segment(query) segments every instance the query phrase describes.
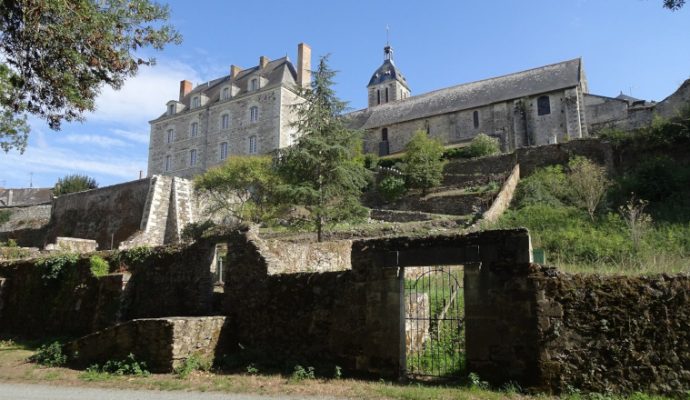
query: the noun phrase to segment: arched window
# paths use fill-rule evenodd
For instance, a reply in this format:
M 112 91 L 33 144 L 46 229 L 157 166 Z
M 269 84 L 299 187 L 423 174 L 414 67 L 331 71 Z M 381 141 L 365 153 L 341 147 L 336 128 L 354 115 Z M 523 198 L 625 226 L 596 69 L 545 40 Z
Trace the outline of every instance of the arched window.
M 196 137 L 198 133 L 198 123 L 196 122 L 192 122 L 190 125 L 190 136 L 192 137 Z
M 479 113 L 476 109 L 473 113 L 473 125 L 475 129 L 478 128 L 479 128 Z
M 537 104 L 538 114 L 539 116 L 543 115 L 547 115 L 551 113 L 550 106 L 550 101 L 549 96 L 543 95 L 545 96 L 540 96 L 537 100 Z
M 250 109 L 250 122 L 254 122 L 258 121 L 259 111 L 258 107 L 256 106 L 252 106 Z

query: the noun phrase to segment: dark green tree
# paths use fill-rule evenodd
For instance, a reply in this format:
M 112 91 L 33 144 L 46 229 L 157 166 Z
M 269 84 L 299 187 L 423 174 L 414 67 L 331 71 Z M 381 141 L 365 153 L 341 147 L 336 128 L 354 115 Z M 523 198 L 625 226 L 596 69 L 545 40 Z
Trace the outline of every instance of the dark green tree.
M 95 179 L 86 175 L 78 174 L 71 174 L 61 178 L 59 178 L 53 189 L 53 195 L 56 196 L 88 190 L 97 188 L 98 184 Z
M 82 120 L 84 112 L 94 110 L 95 100 L 104 84 L 119 90 L 126 78 L 136 74 L 140 66 L 153 64 L 155 59 L 138 57 L 138 50 L 147 47 L 162 49 L 168 42 L 180 43 L 181 37 L 171 26 L 162 24 L 169 16 L 169 9 L 150 0 L 3 0 L 0 4 L 0 129 L 0 146 L 5 151 L 15 148 L 21 152 L 25 149 L 28 133 L 25 114 L 32 114 L 45 120 L 52 129 L 59 130 L 62 121 Z
M 328 66 L 328 55 L 320 59 L 317 70 L 313 72 L 311 89 L 300 89 L 300 95 L 306 100 L 296 106 L 296 144 L 280 151 L 276 158 L 276 168 L 284 183 L 277 186 L 282 202 L 305 207 L 310 212 L 310 221 L 316 229 L 318 240 L 322 241 L 324 228 L 327 223 L 362 218 L 366 211 L 359 199 L 362 191 L 368 183 L 369 172 L 364 168 L 361 155 L 361 133 L 347 128 L 342 117 L 346 104 L 337 98 L 332 87 L 335 74 Z
M 437 140 L 428 137 L 425 131 L 420 130 L 416 132 L 406 146 L 403 161 L 402 169 L 408 188 L 422 189 L 422 195 L 426 194 L 427 190 L 440 184 L 443 178 L 443 169 L 446 162 L 442 157 L 444 149 L 442 144 Z
M 685 0 L 664 0 L 663 3 L 665 8 L 667 8 L 673 11 L 674 11 L 678 10 L 684 6 L 685 2 Z

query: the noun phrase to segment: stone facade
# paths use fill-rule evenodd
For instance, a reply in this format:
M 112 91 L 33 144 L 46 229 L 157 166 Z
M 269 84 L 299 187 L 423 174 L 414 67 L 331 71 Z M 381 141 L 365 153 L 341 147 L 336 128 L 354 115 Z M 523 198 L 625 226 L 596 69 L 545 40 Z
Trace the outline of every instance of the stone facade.
M 272 61 L 262 56 L 257 66 L 245 70 L 232 65 L 230 75 L 204 83 L 193 89 L 191 82 L 181 81 L 179 101 L 169 101 L 166 113 L 151 122 L 148 175 L 160 174 L 190 177 L 221 163 L 229 157 L 241 155 L 264 154 L 290 145 L 294 139 L 294 105 L 301 101 L 298 88 L 308 86 L 310 82 L 310 63 L 311 51 L 308 45 L 300 44 L 298 48 L 298 63 L 297 70 L 287 57 Z

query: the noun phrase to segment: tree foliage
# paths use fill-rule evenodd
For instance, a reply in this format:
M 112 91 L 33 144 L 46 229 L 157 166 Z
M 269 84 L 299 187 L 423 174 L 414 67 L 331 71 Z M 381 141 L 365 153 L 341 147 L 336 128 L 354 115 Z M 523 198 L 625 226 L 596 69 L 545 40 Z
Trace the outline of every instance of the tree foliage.
M 276 159 L 276 168 L 283 181 L 277 188 L 284 202 L 305 207 L 310 213 L 310 220 L 316 227 L 318 239 L 321 242 L 324 226 L 328 223 L 359 218 L 364 216 L 365 210 L 360 203 L 359 198 L 368 181 L 369 173 L 364 167 L 361 152 L 360 132 L 351 130 L 345 126 L 342 116 L 346 104 L 337 98 L 332 87 L 335 74 L 328 66 L 328 56 L 320 58 L 317 70 L 313 72 L 311 88 L 298 90 L 305 101 L 295 106 L 296 120 L 294 127 L 297 132 L 296 144 L 280 151 Z
M 681 9 L 684 5 L 685 4 L 685 0 L 664 0 L 663 3 L 664 7 L 674 11 Z
M 0 3 L 0 127 L 9 129 L 0 130 L 0 143 L 5 151 L 15 148 L 22 152 L 26 145 L 28 130 L 24 117 L 27 112 L 45 120 L 52 129 L 59 130 L 62 121 L 82 120 L 84 112 L 94 110 L 95 100 L 104 84 L 119 90 L 126 78 L 135 75 L 140 65 L 150 65 L 155 61 L 150 58 L 140 58 L 136 53 L 146 46 L 161 50 L 168 42 L 180 43 L 181 37 L 170 25 L 160 24 L 169 17 L 169 8 L 148 0 L 5 0 Z
M 479 133 L 478 135 L 473 138 L 469 146 L 465 147 L 465 153 L 467 157 L 472 158 L 488 156 L 498 154 L 500 153 L 500 145 L 498 139 L 489 136 L 483 133 Z
M 443 168 L 446 162 L 442 159 L 443 153 L 443 145 L 437 140 L 428 137 L 427 133 L 421 130 L 416 132 L 406 146 L 403 161 L 402 170 L 408 187 L 420 189 L 425 193 L 430 188 L 437 186 L 441 183 L 443 176 Z
M 572 202 L 577 207 L 587 211 L 592 221 L 594 221 L 594 214 L 597 208 L 603 199 L 611 183 L 607 177 L 605 168 L 595 164 L 590 160 L 586 158 L 577 156 L 571 159 L 568 165 L 569 171 L 568 178 L 568 182 L 570 189 Z
M 95 179 L 86 175 L 78 174 L 72 174 L 58 179 L 53 189 L 53 195 L 57 196 L 72 193 L 98 188 L 98 184 Z
M 210 215 L 217 216 L 222 218 L 231 217 L 241 221 L 259 222 L 263 218 L 267 218 L 272 210 L 271 195 L 272 188 L 278 184 L 277 177 L 272 169 L 272 159 L 267 156 L 240 156 L 229 158 L 223 165 L 212 168 L 194 179 L 195 190 L 201 194 L 207 202 L 207 210 Z

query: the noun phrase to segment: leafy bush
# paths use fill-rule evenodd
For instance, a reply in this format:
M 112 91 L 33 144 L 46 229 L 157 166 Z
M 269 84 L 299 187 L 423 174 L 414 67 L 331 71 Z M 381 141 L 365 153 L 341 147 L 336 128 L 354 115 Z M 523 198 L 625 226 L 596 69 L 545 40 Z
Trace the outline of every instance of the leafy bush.
M 315 379 L 315 368 L 310 366 L 305 369 L 305 368 L 300 365 L 296 365 L 290 378 L 295 381 L 300 381 L 310 379 Z
M 174 373 L 179 377 L 184 379 L 189 376 L 191 372 L 200 370 L 203 371 L 209 371 L 211 368 L 211 362 L 207 360 L 203 359 L 196 355 L 192 355 L 183 361 L 181 365 L 174 369 Z
M 90 266 L 90 270 L 94 277 L 99 277 L 107 275 L 109 272 L 109 265 L 107 261 L 101 257 L 97 255 L 92 255 L 89 260 Z
M 568 188 L 566 175 L 563 169 L 560 165 L 537 169 L 533 174 L 528 177 L 521 180 L 517 188 L 513 202 L 516 208 L 521 208 L 535 204 L 548 205 L 554 207 L 563 205 L 566 200 Z
M 9 221 L 12 213 L 11 212 L 10 210 L 0 210 L 0 225 L 5 223 Z
M 45 280 L 55 280 L 59 278 L 66 267 L 75 266 L 78 260 L 78 255 L 73 253 L 62 253 L 37 260 L 36 265 L 41 271 L 41 277 Z
M 128 265 L 131 266 L 142 263 L 154 253 L 151 247 L 145 246 L 138 246 L 118 253 L 118 259 Z
M 388 168 L 393 168 L 397 165 L 402 163 L 403 160 L 401 156 L 394 156 L 396 157 L 380 158 L 378 161 L 378 165 L 379 167 Z
M 151 375 L 147 368 L 146 363 L 142 361 L 137 361 L 134 355 L 131 353 L 123 360 L 110 360 L 101 366 L 95 364 L 89 367 L 87 371 L 94 372 L 106 373 L 120 376 L 124 375 L 145 376 Z
M 64 365 L 67 360 L 67 356 L 62 351 L 62 345 L 56 341 L 49 344 L 40 346 L 36 353 L 29 357 L 28 361 L 51 367 L 58 367 Z
M 386 201 L 390 202 L 399 199 L 406 191 L 405 181 L 402 177 L 394 176 L 388 176 L 381 180 L 378 185 L 378 191 Z
M 431 138 L 423 131 L 417 131 L 413 136 L 411 140 L 406 146 L 406 150 L 403 160 L 402 171 L 405 176 L 406 183 L 409 188 L 420 188 L 424 194 L 427 189 L 437 186 L 441 183 L 443 176 L 443 168 L 446 160 L 442 160 L 443 150 L 443 146 L 439 141 Z
M 98 188 L 98 183 L 92 178 L 86 175 L 78 174 L 72 174 L 58 179 L 53 189 L 53 195 L 58 196 L 66 194 L 84 191 L 92 189 Z
M 470 158 L 474 158 L 488 156 L 498 154 L 500 153 L 500 145 L 498 139 L 489 136 L 483 133 L 481 133 L 474 137 L 471 142 L 470 145 L 465 148 L 465 152 L 466 156 Z
M 181 232 L 181 236 L 184 241 L 193 241 L 201 239 L 203 235 L 213 229 L 216 225 L 212 220 L 206 220 L 202 222 L 193 222 L 186 225 Z

